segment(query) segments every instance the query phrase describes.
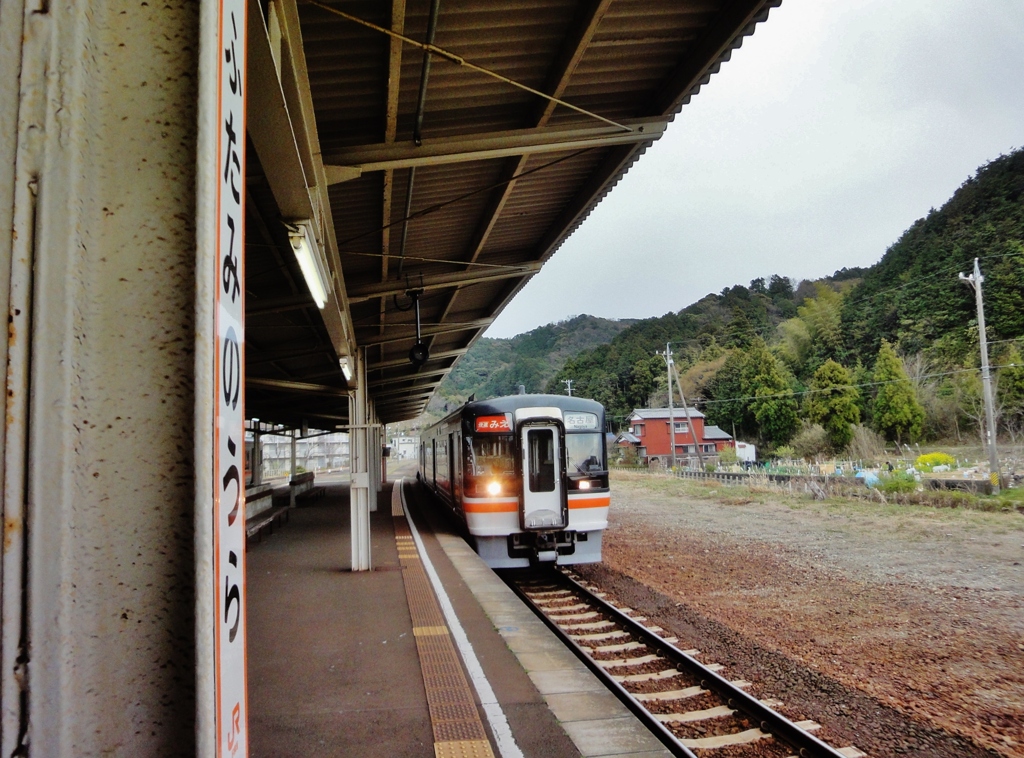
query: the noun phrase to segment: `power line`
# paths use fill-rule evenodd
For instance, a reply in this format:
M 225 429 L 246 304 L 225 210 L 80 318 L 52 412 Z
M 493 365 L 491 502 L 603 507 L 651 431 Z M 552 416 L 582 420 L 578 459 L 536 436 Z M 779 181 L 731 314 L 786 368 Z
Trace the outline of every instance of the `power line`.
M 856 306 L 868 302 L 876 298 L 908 287 L 914 284 L 955 273 L 961 270 L 963 263 L 934 272 L 912 278 L 898 285 L 882 289 L 854 300 L 847 301 L 845 295 L 838 293 L 842 299 L 839 307 Z M 738 328 L 727 331 L 700 331 L 692 337 L 687 337 L 682 339 L 694 340 L 705 334 L 715 338 L 746 337 L 759 337 L 766 338 L 767 335 L 760 333 L 755 325 L 748 328 Z M 1016 252 L 1008 252 L 978 257 L 980 260 L 1001 259 L 1021 254 Z M 699 317 L 700 314 L 687 314 L 684 309 L 673 316 L 686 316 Z M 769 325 L 769 329 L 773 331 L 778 329 L 777 325 L 773 327 Z M 703 325 L 697 329 L 706 329 L 708 325 Z M 750 318 L 749 314 L 744 313 L 745 317 Z M 818 298 L 805 298 L 813 300 Z M 999 340 L 1001 342 L 1010 340 Z
M 339 249 L 344 246 L 356 241 L 382 232 L 394 226 L 429 215 L 446 207 L 482 193 L 488 192 L 519 180 L 534 173 L 538 172 L 574 158 L 594 148 L 584 148 L 544 164 L 520 173 L 507 180 L 490 184 L 484 187 L 467 192 L 450 200 L 441 202 L 412 213 L 400 219 L 338 242 Z
M 694 400 L 705 406 L 718 403 L 735 402 L 744 402 L 754 400 L 771 398 L 792 397 L 833 391 L 845 389 L 857 389 L 863 387 L 879 386 L 904 381 L 915 383 L 909 377 L 904 379 L 897 379 L 875 382 L 867 382 L 855 384 L 835 385 L 823 388 L 748 396 L 728 398 L 718 398 L 712 399 L 700 398 Z M 924 374 L 917 378 L 918 381 L 926 379 L 950 376 L 963 373 L 980 372 L 981 368 L 965 368 L 948 371 Z M 1017 367 L 1015 363 L 990 367 L 995 369 Z

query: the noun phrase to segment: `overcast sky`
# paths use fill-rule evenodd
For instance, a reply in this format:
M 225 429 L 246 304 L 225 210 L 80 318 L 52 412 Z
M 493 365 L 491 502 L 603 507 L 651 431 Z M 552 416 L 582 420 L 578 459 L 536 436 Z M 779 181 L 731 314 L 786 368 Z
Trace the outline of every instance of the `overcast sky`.
M 494 323 L 485 336 L 507 337 L 582 313 L 611 318 L 645 318 L 679 310 L 711 292 L 777 273 L 799 279 L 825 276 L 843 267 L 873 265 L 909 225 L 943 203 L 979 165 L 1024 144 L 1024 2 L 1020 0 L 784 0 L 673 122 L 665 136 L 649 150 Z

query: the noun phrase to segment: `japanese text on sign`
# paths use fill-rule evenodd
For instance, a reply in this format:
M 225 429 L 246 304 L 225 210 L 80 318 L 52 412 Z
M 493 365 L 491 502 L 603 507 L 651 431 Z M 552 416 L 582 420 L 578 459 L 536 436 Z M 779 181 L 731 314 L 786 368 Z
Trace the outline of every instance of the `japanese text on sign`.
M 235 758 L 248 755 L 246 693 L 245 619 L 244 416 L 243 378 L 244 356 L 243 252 L 244 246 L 244 161 L 245 109 L 243 87 L 244 77 L 246 16 L 244 0 L 220 0 L 218 90 L 217 243 L 216 336 L 214 486 L 213 508 L 215 621 L 215 692 L 217 755 Z
M 588 413 L 564 413 L 564 426 L 566 430 L 598 430 L 598 418 L 596 414 Z
M 507 432 L 511 430 L 507 419 L 503 414 L 499 416 L 481 416 L 476 419 L 475 428 L 476 432 Z

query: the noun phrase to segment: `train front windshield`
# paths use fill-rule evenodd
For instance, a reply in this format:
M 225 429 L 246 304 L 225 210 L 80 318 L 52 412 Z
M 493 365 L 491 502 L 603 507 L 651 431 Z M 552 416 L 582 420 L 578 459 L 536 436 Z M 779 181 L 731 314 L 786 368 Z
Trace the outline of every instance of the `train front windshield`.
M 466 464 L 465 468 L 466 476 L 465 487 L 467 495 L 480 497 L 487 496 L 505 496 L 516 493 L 515 480 L 515 448 L 513 435 L 484 434 L 464 438 Z
M 515 470 L 514 459 L 514 441 L 512 435 L 489 435 L 466 438 L 471 465 L 466 468 L 474 476 L 505 475 L 513 475 Z
M 603 442 L 601 433 L 566 433 L 565 440 L 569 476 L 603 471 Z

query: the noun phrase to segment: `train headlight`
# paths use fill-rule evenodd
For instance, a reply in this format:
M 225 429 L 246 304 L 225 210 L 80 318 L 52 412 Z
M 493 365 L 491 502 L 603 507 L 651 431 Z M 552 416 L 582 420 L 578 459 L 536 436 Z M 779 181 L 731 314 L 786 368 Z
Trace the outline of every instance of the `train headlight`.
M 591 482 L 588 480 L 581 480 L 578 484 L 578 488 L 581 490 L 587 490 L 591 488 Z
M 493 496 L 497 496 L 501 494 L 501 483 L 497 481 L 490 481 L 486 486 L 486 491 L 488 495 Z

